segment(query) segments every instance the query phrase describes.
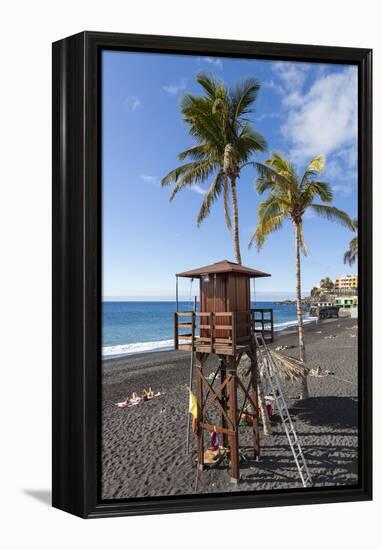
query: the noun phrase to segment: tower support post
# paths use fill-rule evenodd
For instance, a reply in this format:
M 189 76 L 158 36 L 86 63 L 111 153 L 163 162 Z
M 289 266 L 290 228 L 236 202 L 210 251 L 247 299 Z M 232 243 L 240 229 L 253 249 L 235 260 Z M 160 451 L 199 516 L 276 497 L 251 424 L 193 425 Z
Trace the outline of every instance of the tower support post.
M 226 386 L 223 385 L 225 381 L 226 377 L 226 358 L 222 357 L 220 366 L 220 370 L 221 388 L 222 386 L 221 394 L 221 398 L 222 406 L 226 414 L 228 409 L 228 398 Z M 228 447 L 228 438 L 227 433 L 222 433 L 222 439 L 223 447 L 226 448 Z M 225 415 L 221 413 L 221 424 L 224 429 L 228 428 L 228 427 Z
M 231 377 L 229 384 L 229 416 L 233 433 L 229 436 L 230 444 L 230 465 L 231 481 L 238 484 L 239 478 L 239 454 L 238 450 L 239 446 L 238 437 L 237 393 L 237 373 L 236 368 L 237 366 L 236 359 L 232 357 L 229 362 L 229 373 Z
M 196 352 L 196 385 L 197 399 L 199 407 L 198 413 L 197 424 L 197 458 L 198 460 L 197 467 L 202 470 L 204 467 L 204 436 L 203 429 L 201 425 L 204 421 L 203 416 L 203 382 L 202 378 L 203 354 Z
M 258 396 L 258 365 L 256 356 L 255 349 L 250 353 L 251 369 L 250 367 L 251 384 L 251 398 L 254 404 L 253 419 L 253 442 L 254 458 L 258 460 L 260 456 L 260 448 L 259 425 L 259 419 Z

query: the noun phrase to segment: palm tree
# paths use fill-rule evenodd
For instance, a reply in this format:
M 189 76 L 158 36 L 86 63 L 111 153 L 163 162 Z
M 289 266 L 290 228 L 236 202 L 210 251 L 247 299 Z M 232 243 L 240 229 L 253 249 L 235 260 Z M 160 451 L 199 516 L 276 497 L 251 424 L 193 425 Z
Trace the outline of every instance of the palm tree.
M 232 227 L 230 213 L 230 200 L 233 208 L 233 239 L 236 262 L 241 264 L 241 255 L 239 239 L 239 220 L 237 190 L 237 181 L 243 168 L 249 165 L 252 155 L 256 152 L 265 150 L 266 142 L 262 135 L 255 131 L 247 115 L 253 112 L 253 108 L 260 86 L 255 78 L 246 78 L 229 89 L 214 77 L 199 73 L 197 81 L 203 89 L 204 95 L 185 94 L 181 101 L 181 110 L 185 122 L 189 128 L 189 133 L 195 141 L 193 145 L 178 155 L 179 160 L 190 160 L 168 173 L 160 182 L 163 187 L 174 183 L 174 188 L 170 198 L 171 202 L 181 189 L 211 180 L 210 186 L 205 194 L 197 220 L 198 226 L 207 217 L 214 202 L 222 193 L 223 197 L 225 220 L 230 232 Z
M 358 256 L 358 237 L 356 234 L 356 237 L 355 237 L 350 241 L 348 250 L 345 252 L 344 257 L 344 263 L 348 263 L 351 267 L 356 260 Z M 358 228 L 358 223 L 357 219 L 353 219 L 353 224 L 357 232 Z
M 265 164 L 255 163 L 259 174 L 256 187 L 259 195 L 268 192 L 269 196 L 258 205 L 258 225 L 250 240 L 249 248 L 255 241 L 258 249 L 262 247 L 267 236 L 272 232 L 280 229 L 286 219 L 291 220 L 295 234 L 296 280 L 297 313 L 299 340 L 299 356 L 302 363 L 306 361 L 302 312 L 300 250 L 306 255 L 307 251 L 303 236 L 303 217 L 308 208 L 318 215 L 332 221 L 336 221 L 354 231 L 354 226 L 349 216 L 344 212 L 331 205 L 314 203 L 317 198 L 324 203 L 331 203 L 333 198 L 331 188 L 328 183 L 320 181 L 318 178 L 324 167 L 324 158 L 320 156 L 315 157 L 309 164 L 302 178 L 298 179 L 295 167 L 287 160 L 278 154 L 274 154 Z M 301 398 L 308 398 L 308 392 L 307 377 L 303 375 Z
M 321 279 L 320 284 L 320 288 L 330 290 L 334 288 L 334 284 L 332 280 L 328 277 L 324 277 L 326 278 Z

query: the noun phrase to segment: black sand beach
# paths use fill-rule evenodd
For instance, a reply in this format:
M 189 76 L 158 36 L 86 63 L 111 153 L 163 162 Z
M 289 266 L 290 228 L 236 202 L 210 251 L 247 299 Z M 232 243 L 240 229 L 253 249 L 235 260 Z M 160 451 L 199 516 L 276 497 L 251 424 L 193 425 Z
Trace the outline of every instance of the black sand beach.
M 186 455 L 186 439 L 190 353 L 171 351 L 128 356 L 103 362 L 102 445 L 102 495 L 103 499 L 193 494 L 196 488 L 195 438 L 191 436 L 191 453 Z M 355 485 L 357 481 L 357 321 L 352 319 L 338 319 L 305 326 L 308 365 L 312 368 L 318 366 L 333 373 L 321 378 L 309 377 L 310 400 L 298 400 L 299 384 L 295 382 L 284 382 L 283 388 L 294 424 L 301 441 L 315 486 Z M 261 429 L 261 457 L 259 462 L 252 461 L 251 442 L 251 428 L 240 427 L 240 447 L 244 457 L 240 463 L 241 480 L 237 486 L 231 483 L 226 462 L 198 474 L 197 493 L 209 493 L 301 488 L 301 482 L 279 417 L 274 415 L 272 422 L 272 435 L 264 437 Z M 134 391 L 138 393 L 148 387 L 161 392 L 160 396 L 142 404 L 123 410 L 116 408 L 115 403 L 122 401 Z M 284 353 L 297 357 L 297 335 L 294 330 L 278 334 L 272 348 L 282 345 L 293 346 Z M 208 368 L 213 371 L 215 364 L 212 359 Z M 207 433 L 204 440 L 209 443 Z

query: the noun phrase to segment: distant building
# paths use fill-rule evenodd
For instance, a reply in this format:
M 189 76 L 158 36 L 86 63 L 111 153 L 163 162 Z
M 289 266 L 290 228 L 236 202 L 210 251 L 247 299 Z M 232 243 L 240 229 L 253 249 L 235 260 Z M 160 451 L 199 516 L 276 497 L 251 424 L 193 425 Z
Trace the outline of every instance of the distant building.
M 337 297 L 336 300 L 336 305 L 345 308 L 351 308 L 357 306 L 358 304 L 357 296 L 353 296 L 351 297 Z
M 342 275 L 344 276 L 337 277 L 335 281 L 335 289 L 357 289 L 358 285 L 358 279 L 357 275 Z
M 332 302 L 322 301 L 318 301 L 315 305 L 319 307 L 333 307 L 331 306 L 336 305 Z

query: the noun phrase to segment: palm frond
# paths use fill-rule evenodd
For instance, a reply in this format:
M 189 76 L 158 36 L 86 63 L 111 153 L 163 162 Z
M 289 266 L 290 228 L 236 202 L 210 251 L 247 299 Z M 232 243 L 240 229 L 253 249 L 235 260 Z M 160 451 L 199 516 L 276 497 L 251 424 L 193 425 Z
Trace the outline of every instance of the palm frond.
M 199 72 L 196 78 L 197 81 L 202 87 L 205 91 L 208 97 L 214 101 L 218 95 L 219 90 L 221 85 L 221 81 L 214 76 L 207 74 L 204 72 Z
M 282 227 L 285 216 L 283 212 L 279 214 L 267 219 L 266 221 L 259 222 L 257 228 L 251 236 L 248 247 L 251 248 L 255 241 L 258 251 L 262 248 L 266 238 L 269 234 L 278 230 Z
M 304 185 L 307 184 L 310 178 L 314 178 L 319 175 L 320 175 L 324 168 L 325 164 L 325 159 L 323 155 L 315 156 L 308 165 L 304 174 L 301 181 L 301 187 L 303 188 Z
M 318 215 L 325 218 L 330 221 L 335 221 L 348 228 L 355 232 L 355 227 L 350 217 L 343 211 L 333 206 L 322 205 L 318 204 L 311 204 L 309 207 Z
M 252 127 L 252 125 L 246 123 L 242 129 L 235 143 L 237 149 L 240 153 L 240 158 L 243 163 L 251 157 L 252 153 L 257 152 L 264 152 L 267 148 L 267 143 L 264 137 Z
M 302 194 L 301 192 L 302 200 L 306 206 L 313 201 L 316 196 L 320 198 L 323 202 L 328 203 L 332 202 L 333 196 L 332 190 L 330 184 L 325 182 L 317 181 L 308 181 L 303 187 Z
M 297 182 L 297 175 L 295 166 L 289 161 L 283 157 L 278 153 L 273 153 L 270 159 L 266 160 L 266 164 L 272 167 L 279 175 L 283 175 L 289 183 Z
M 190 186 L 196 183 L 201 183 L 205 181 L 212 173 L 215 169 L 215 165 L 209 161 L 202 161 L 195 164 L 194 162 L 195 166 L 184 173 L 181 178 L 178 182 L 173 191 L 170 197 L 170 201 L 172 201 L 180 190 L 187 186 Z
M 258 176 L 256 185 L 257 193 L 262 194 L 267 190 L 269 190 L 277 186 L 280 187 L 288 187 L 290 182 L 284 175 L 279 173 L 268 165 L 256 162 L 253 162 L 253 165 L 257 168 Z
M 253 105 L 257 98 L 258 93 L 260 89 L 260 84 L 255 78 L 249 77 L 239 81 L 231 91 L 230 96 L 234 121 L 238 121 L 243 115 L 253 112 Z
M 181 110 L 184 116 L 184 120 L 188 125 L 189 134 L 201 145 L 207 143 L 213 147 L 218 149 L 223 141 L 223 133 L 219 114 L 213 113 L 212 102 L 203 97 L 197 97 L 190 94 L 184 94 L 181 103 Z
M 183 151 L 178 154 L 178 159 L 181 160 L 185 160 L 186 158 L 190 158 L 196 161 L 205 159 L 205 158 L 208 154 L 208 145 L 205 143 L 201 143 L 203 144 L 193 146 Z
M 161 186 L 166 186 L 171 184 L 177 182 L 180 177 L 187 172 L 192 170 L 197 167 L 199 163 L 197 162 L 192 162 L 180 166 L 170 171 L 161 181 Z
M 283 210 L 283 206 L 274 195 L 270 195 L 267 199 L 263 200 L 259 205 L 258 210 L 258 218 L 261 223 L 271 218 L 276 215 L 280 214 Z
M 202 203 L 197 219 L 197 223 L 199 227 L 205 218 L 209 215 L 211 207 L 214 202 L 220 194 L 222 190 L 224 177 L 220 171 L 214 179 L 212 183 L 204 197 L 203 203 Z
M 350 242 L 348 250 L 345 252 L 344 257 L 344 263 L 348 263 L 350 266 L 354 264 L 355 263 L 358 256 L 358 237 L 354 237 Z

